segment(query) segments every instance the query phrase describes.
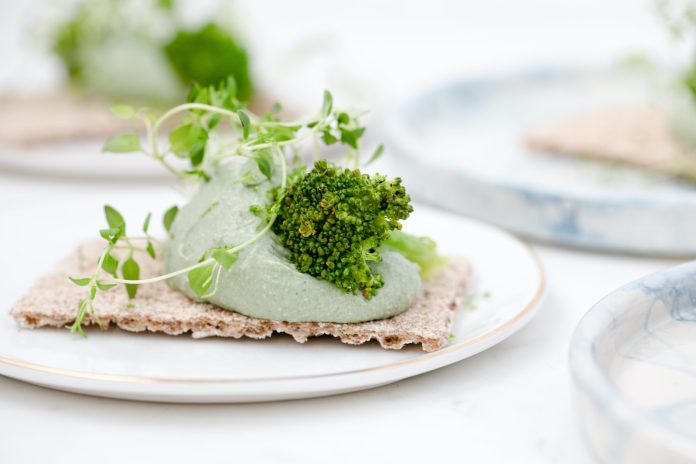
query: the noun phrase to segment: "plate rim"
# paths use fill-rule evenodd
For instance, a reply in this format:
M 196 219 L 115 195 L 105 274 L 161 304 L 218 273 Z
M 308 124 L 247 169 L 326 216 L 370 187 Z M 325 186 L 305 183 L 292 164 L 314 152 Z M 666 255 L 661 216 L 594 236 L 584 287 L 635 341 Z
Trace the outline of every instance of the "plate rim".
M 414 173 L 427 173 L 428 177 L 442 179 L 446 183 L 457 184 L 470 195 L 485 195 L 497 201 L 534 203 L 537 210 L 549 209 L 543 216 L 550 223 L 531 223 L 519 220 L 509 221 L 501 210 L 493 208 L 484 215 L 462 203 L 442 205 L 446 210 L 462 215 L 468 215 L 519 235 L 538 243 L 549 243 L 591 250 L 608 251 L 642 256 L 689 257 L 696 255 L 696 241 L 623 241 L 613 229 L 604 227 L 599 231 L 582 227 L 568 231 L 554 227 L 554 211 L 562 207 L 574 215 L 580 214 L 591 219 L 606 217 L 613 208 L 623 214 L 612 214 L 617 217 L 627 214 L 639 215 L 642 220 L 649 213 L 651 222 L 660 224 L 668 222 L 674 215 L 696 207 L 696 190 L 674 195 L 670 192 L 653 192 L 634 190 L 630 192 L 617 192 L 598 195 L 586 190 L 566 190 L 556 187 L 547 188 L 528 182 L 518 182 L 512 179 L 476 174 L 462 166 L 454 167 L 442 162 L 430 162 L 422 146 L 411 142 L 418 139 L 409 133 L 408 121 L 428 107 L 428 98 L 460 92 L 468 104 L 476 104 L 478 92 L 519 83 L 570 78 L 574 76 L 631 75 L 631 72 L 615 67 L 586 66 L 576 67 L 552 66 L 535 66 L 519 70 L 486 73 L 449 79 L 424 89 L 400 101 L 385 114 L 383 127 L 386 139 L 394 153 L 393 160 L 400 161 L 405 176 L 415 177 Z M 411 187 L 415 200 L 431 205 L 437 204 L 426 189 L 417 187 L 415 181 Z
M 201 379 L 98 373 L 48 366 L 0 355 L 0 365 L 11 368 L 20 368 L 39 375 L 43 374 L 56 375 L 68 380 L 84 380 L 106 382 L 115 382 L 126 385 L 153 384 L 268 384 L 277 382 L 313 380 L 342 377 L 367 373 L 391 371 L 445 357 L 510 331 L 510 336 L 527 324 L 541 304 L 547 291 L 545 267 L 534 248 L 511 233 L 493 225 L 471 218 L 459 216 L 459 218 L 467 220 L 501 234 L 514 242 L 523 249 L 531 259 L 539 276 L 538 284 L 531 297 L 518 312 L 501 324 L 473 338 L 453 344 L 436 351 L 423 353 L 415 357 L 377 366 L 336 372 L 274 377 L 257 377 L 238 379 L 217 378 Z M 437 213 L 452 214 L 438 209 Z M 12 376 L 14 379 L 25 380 Z
M 430 99 L 444 95 L 460 93 L 464 90 L 470 93 L 482 90 L 494 90 L 499 87 L 517 83 L 534 83 L 535 81 L 567 79 L 583 75 L 595 76 L 604 75 L 630 75 L 636 72 L 615 67 L 587 67 L 539 66 L 511 72 L 484 73 L 467 77 L 452 78 L 425 89 L 401 101 L 386 113 L 384 127 L 390 144 L 398 147 L 398 152 L 406 154 L 411 161 L 422 164 L 417 153 L 419 148 L 410 148 L 409 141 L 416 140 L 406 128 L 405 123 L 409 117 L 417 113 L 416 109 Z M 696 195 L 688 200 L 667 198 L 662 195 L 646 194 L 642 190 L 629 193 L 623 192 L 599 199 L 588 193 L 575 191 L 568 192 L 554 187 L 550 189 L 530 183 L 525 183 L 491 177 L 471 176 L 467 170 L 457 169 L 455 174 L 471 181 L 489 185 L 496 185 L 514 191 L 522 190 L 555 198 L 569 198 L 591 204 L 608 202 L 622 205 L 629 199 L 632 203 L 643 202 L 654 205 L 667 205 L 672 206 L 676 203 L 692 206 L 696 204 Z M 441 163 L 435 163 L 435 169 L 443 169 L 452 167 Z M 634 167 L 628 166 L 628 168 L 639 169 Z

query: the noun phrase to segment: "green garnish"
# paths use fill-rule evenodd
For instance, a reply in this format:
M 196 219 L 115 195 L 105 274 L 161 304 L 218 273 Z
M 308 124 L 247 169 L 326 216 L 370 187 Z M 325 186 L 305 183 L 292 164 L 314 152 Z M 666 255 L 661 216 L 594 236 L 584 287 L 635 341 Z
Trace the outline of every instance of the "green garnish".
M 657 12 L 668 30 L 675 40 L 680 41 L 691 39 L 693 40 L 693 34 L 696 27 L 696 2 L 689 0 L 685 1 L 665 0 L 656 0 L 656 6 Z M 690 94 L 694 102 L 696 102 L 696 62 L 692 59 L 691 63 L 680 73 L 679 84 L 684 86 Z M 692 57 L 696 45 L 692 42 L 690 45 L 692 48 Z
M 187 83 L 194 81 L 203 86 L 216 85 L 227 80 L 229 76 L 233 76 L 237 84 L 237 94 L 240 100 L 246 101 L 253 95 L 253 87 L 249 72 L 248 56 L 246 51 L 227 31 L 223 30 L 215 23 L 209 23 L 198 30 L 194 31 L 178 31 L 173 39 L 165 45 L 164 50 L 169 62 L 182 82 Z
M 117 49 L 119 44 L 145 47 L 153 53 L 149 60 L 164 63 L 164 71 L 177 89 L 181 101 L 185 96 L 185 87 L 195 81 L 204 86 L 217 85 L 232 77 L 238 83 L 237 94 L 240 100 L 247 101 L 253 96 L 254 87 L 250 74 L 248 53 L 233 33 L 212 21 L 195 30 L 182 29 L 174 0 L 153 0 L 141 2 L 137 6 L 138 17 L 133 17 L 134 1 L 116 0 L 84 0 L 77 5 L 73 14 L 68 20 L 57 26 L 53 36 L 52 50 L 60 59 L 72 84 L 85 90 L 107 92 L 108 96 L 120 98 L 139 97 L 148 97 L 156 102 L 168 95 L 164 102 L 172 100 L 171 92 L 164 93 L 156 98 L 147 94 L 148 88 L 133 90 L 139 81 L 134 75 L 130 93 L 125 93 L 123 86 L 100 82 L 96 90 L 90 79 L 95 69 L 104 65 L 104 61 L 95 61 L 95 58 Z
M 410 199 L 398 178 L 388 180 L 384 176 L 362 174 L 359 169 L 380 157 L 384 150 L 380 144 L 366 164 L 361 162 L 360 139 L 366 129 L 359 124 L 357 116 L 335 108 L 331 94 L 325 91 L 321 111 L 312 117 L 293 122 L 282 122 L 277 118 L 278 105 L 270 112 L 260 116 L 249 112 L 236 96 L 237 87 L 232 78 L 218 86 L 192 85 L 188 102 L 175 107 L 155 119 L 145 110 L 120 105 L 112 110 L 123 118 L 141 120 L 147 129 L 144 143 L 132 133 L 117 135 L 106 143 L 103 150 L 122 154 L 131 151 L 140 152 L 156 160 L 181 180 L 195 184 L 206 183 L 218 165 L 232 158 L 244 158 L 255 163 L 255 173 L 243 174 L 237 181 L 251 189 L 265 182 L 270 183 L 268 205 L 251 205 L 250 210 L 260 218 L 257 234 L 242 243 L 219 246 L 206 250 L 196 264 L 163 275 L 141 278 L 137 252 L 146 252 L 153 260 L 156 255 L 152 237 L 148 233 L 151 216 L 147 216 L 143 225 L 143 235 L 137 237 L 127 236 L 124 217 L 111 206 L 104 207 L 108 228 L 99 232 L 107 243 L 92 276 L 71 278 L 74 283 L 88 288 L 87 294 L 78 306 L 77 316 L 70 330 L 82 333 L 82 324 L 87 314 L 96 319 L 93 303 L 98 292 L 108 290 L 117 285 L 123 285 L 129 297 L 134 299 L 139 285 L 163 281 L 179 275 L 186 275 L 189 287 L 202 301 L 214 295 L 221 275 L 234 267 L 240 252 L 271 231 L 275 232 L 298 270 L 328 281 L 345 291 L 371 298 L 383 284 L 381 276 L 373 272 L 368 263 L 382 260 L 378 249 L 385 244 L 417 262 L 426 276 L 441 261 L 436 255 L 433 243 L 422 238 L 410 238 L 397 232 L 412 210 Z M 318 160 L 320 144 L 342 146 L 345 151 L 342 162 L 352 167 L 346 168 L 321 160 L 316 161 L 311 172 L 298 162 L 298 153 L 303 142 L 311 142 Z M 163 225 L 171 235 L 175 230 L 178 207 L 172 206 L 163 215 Z M 160 146 L 160 131 L 176 117 L 180 123 L 169 131 L 167 146 Z M 296 166 L 289 169 L 287 159 L 291 159 Z
M 448 263 L 447 259 L 437 253 L 437 245 L 431 238 L 414 236 L 400 231 L 393 231 L 383 245 L 385 248 L 397 251 L 409 260 L 419 265 L 421 278 L 424 280 L 430 280 L 444 266 Z
M 382 175 L 370 176 L 359 171 L 341 168 L 320 159 L 308 174 L 291 186 L 284 197 L 272 228 L 281 242 L 290 252 L 289 259 L 298 270 L 334 284 L 339 288 L 354 294 L 360 292 L 366 298 L 372 298 L 383 284 L 381 275 L 373 273 L 367 263 L 382 261 L 377 248 L 389 237 L 390 231 L 402 228 L 398 220 L 406 219 L 412 211 L 410 200 L 399 178 L 389 181 Z

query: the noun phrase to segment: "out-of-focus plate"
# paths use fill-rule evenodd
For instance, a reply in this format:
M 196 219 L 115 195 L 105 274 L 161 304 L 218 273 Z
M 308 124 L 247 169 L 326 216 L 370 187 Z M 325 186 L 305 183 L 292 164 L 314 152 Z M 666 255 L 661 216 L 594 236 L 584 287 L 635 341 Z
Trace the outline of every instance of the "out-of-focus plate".
M 14 264 L 3 269 L 2 280 L 14 282 L 0 292 L 3 314 L 0 318 L 0 374 L 52 388 L 100 396 L 155 401 L 190 402 L 241 402 L 313 397 L 371 388 L 430 371 L 474 355 L 507 338 L 530 320 L 539 304 L 544 290 L 543 271 L 534 253 L 516 238 L 491 226 L 420 206 L 404 226 L 408 231 L 435 237 L 444 253 L 462 255 L 469 259 L 474 271 L 470 289 L 476 308 L 470 303 L 458 309 L 452 344 L 436 352 L 426 353 L 414 346 L 397 352 L 384 350 L 374 343 L 358 346 L 346 346 L 334 339 L 323 337 L 300 345 L 287 336 L 278 335 L 266 340 L 198 339 L 150 334 L 136 334 L 114 330 L 102 333 L 93 329 L 87 340 L 71 336 L 63 329 L 22 330 L 7 313 L 13 303 L 50 264 L 72 250 L 77 240 L 89 231 L 100 228 L 99 199 L 85 195 L 59 198 L 50 203 L 0 211 L 0 242 L 13 245 L 3 251 L 3 261 Z M 115 204 L 129 217 L 144 217 L 146 211 L 141 196 L 135 195 L 127 203 L 123 198 Z M 164 208 L 171 200 L 153 198 L 157 202 Z M 51 240 L 45 239 L 49 227 Z
M 684 464 L 696 462 L 696 262 L 691 262 L 649 276 L 620 288 L 595 305 L 580 322 L 573 336 L 570 351 L 570 365 L 575 385 L 576 408 L 583 433 L 596 456 L 608 464 L 648 464 L 659 463 Z
M 644 78 L 626 72 L 540 71 L 519 76 L 463 81 L 429 91 L 402 104 L 389 114 L 385 123 L 389 147 L 395 152 L 390 172 L 402 174 L 412 195 L 421 200 L 487 221 L 532 238 L 563 244 L 644 254 L 687 255 L 696 253 L 696 188 L 685 182 L 631 168 L 529 152 L 520 141 L 526 130 L 555 119 L 612 104 L 645 102 L 653 98 L 653 91 Z
M 80 141 L 55 143 L 32 147 L 0 146 L 0 172 L 56 178 L 96 181 L 120 181 L 147 180 L 164 181 L 171 180 L 172 175 L 156 161 L 141 154 L 114 154 L 102 152 L 103 140 L 86 140 Z

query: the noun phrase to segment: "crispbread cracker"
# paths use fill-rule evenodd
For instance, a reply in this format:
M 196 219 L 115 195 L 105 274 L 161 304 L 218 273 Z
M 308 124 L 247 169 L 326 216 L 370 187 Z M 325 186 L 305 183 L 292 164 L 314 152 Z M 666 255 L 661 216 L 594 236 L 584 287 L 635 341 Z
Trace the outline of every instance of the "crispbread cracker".
M 696 158 L 683 146 L 677 141 L 670 128 L 667 116 L 662 110 L 653 106 L 618 106 L 601 109 L 597 111 L 560 120 L 530 131 L 524 137 L 526 145 L 533 150 L 627 164 L 685 178 L 696 178 Z
M 105 328 L 112 324 L 132 332 L 151 331 L 177 335 L 190 332 L 194 338 L 213 336 L 240 338 L 244 336 L 260 339 L 268 337 L 277 332 L 290 334 L 297 342 L 304 343 L 311 336 L 329 335 L 337 337 L 344 343 L 356 345 L 375 339 L 386 349 L 400 349 L 408 344 L 421 344 L 425 351 L 437 350 L 447 344 L 457 307 L 464 296 L 470 272 L 469 266 L 464 259 L 453 259 L 431 282 L 425 283 L 415 304 L 407 311 L 389 319 L 360 323 L 345 323 L 287 322 L 258 319 L 222 309 L 207 303 L 197 303 L 162 282 L 140 286 L 137 298 L 130 305 L 124 290 L 118 289 L 98 293 L 95 303 L 98 316 Z M 15 304 L 10 313 L 21 326 L 27 328 L 62 327 L 73 321 L 79 300 L 85 295 L 85 289 L 70 282 L 68 276 L 81 276 L 91 271 L 83 263 L 93 264 L 100 250 L 99 244 L 88 243 L 62 262 L 56 271 L 39 279 L 30 291 Z M 159 259 L 151 264 L 142 264 L 142 275 L 157 275 L 163 270 L 163 262 Z

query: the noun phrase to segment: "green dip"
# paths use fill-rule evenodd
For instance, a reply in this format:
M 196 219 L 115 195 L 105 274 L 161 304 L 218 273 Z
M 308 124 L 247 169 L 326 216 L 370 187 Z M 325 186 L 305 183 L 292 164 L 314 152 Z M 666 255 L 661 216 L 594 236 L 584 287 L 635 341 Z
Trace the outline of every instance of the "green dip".
M 384 285 L 372 299 L 366 300 L 363 296 L 346 293 L 329 283 L 300 272 L 286 258 L 287 252 L 270 230 L 255 243 L 242 250 L 237 261 L 229 272 L 223 269 L 216 293 L 207 300 L 215 305 L 253 317 L 292 322 L 308 321 L 350 323 L 387 318 L 403 312 L 413 304 L 419 292 L 421 284 L 418 266 L 396 252 L 381 250 L 382 262 L 374 264 L 373 270 L 383 275 Z M 266 191 L 270 186 L 269 181 L 255 187 L 244 186 L 238 180 L 243 173 L 256 169 L 253 164 L 229 163 L 218 168 L 211 180 L 200 189 L 179 213 L 172 227 L 172 238 L 166 249 L 166 269 L 170 272 L 195 264 L 208 248 L 226 245 L 237 245 L 254 236 L 259 231 L 260 219 L 248 211 L 250 205 L 267 203 Z M 170 279 L 170 285 L 192 298 L 196 296 L 188 286 L 186 274 Z

